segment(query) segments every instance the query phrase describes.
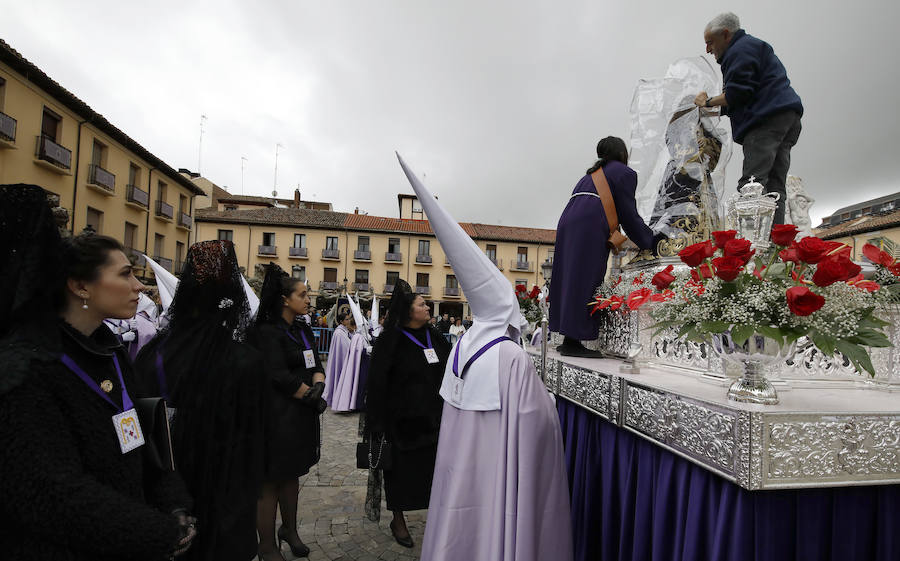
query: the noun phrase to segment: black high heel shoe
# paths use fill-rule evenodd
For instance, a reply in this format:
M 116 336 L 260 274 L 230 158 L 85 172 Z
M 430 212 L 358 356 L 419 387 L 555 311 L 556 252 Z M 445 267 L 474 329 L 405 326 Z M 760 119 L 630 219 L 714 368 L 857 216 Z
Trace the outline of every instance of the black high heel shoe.
M 287 529 L 282 525 L 277 532 L 277 536 L 279 540 L 279 546 L 282 541 L 287 542 L 292 553 L 298 557 L 308 557 L 310 550 L 301 540 L 298 546 L 291 544 L 287 537 Z
M 404 547 L 409 548 L 414 548 L 414 542 L 409 534 L 404 537 L 398 536 L 394 528 L 393 520 L 389 525 L 391 531 L 394 538 L 397 543 Z
M 258 561 L 286 561 L 283 556 L 279 550 L 264 552 L 258 550 L 257 557 Z

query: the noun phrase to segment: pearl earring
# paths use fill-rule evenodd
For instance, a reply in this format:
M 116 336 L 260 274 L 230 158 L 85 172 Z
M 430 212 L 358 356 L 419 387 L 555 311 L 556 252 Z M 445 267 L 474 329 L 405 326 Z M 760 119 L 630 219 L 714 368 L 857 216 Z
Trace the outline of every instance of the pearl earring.
M 88 306 L 86 302 L 86 299 L 83 298 L 82 301 L 83 301 L 82 308 L 83 310 L 87 310 L 88 308 Z

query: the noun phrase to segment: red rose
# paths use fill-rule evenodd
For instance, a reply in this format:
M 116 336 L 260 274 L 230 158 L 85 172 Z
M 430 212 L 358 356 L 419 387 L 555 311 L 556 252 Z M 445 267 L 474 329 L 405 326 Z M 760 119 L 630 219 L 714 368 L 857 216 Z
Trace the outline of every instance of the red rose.
M 515 292 L 518 293 L 526 293 L 527 291 L 525 285 L 519 284 L 515 286 Z
M 534 286 L 528 296 L 529 299 L 536 299 L 540 294 L 540 289 L 538 286 Z
M 682 261 L 690 267 L 696 267 L 706 259 L 714 254 L 715 250 L 710 240 L 690 245 L 681 250 L 678 254 Z
M 786 263 L 789 262 L 799 262 L 800 260 L 796 247 L 796 243 L 793 243 L 791 246 L 780 251 L 778 254 L 782 261 Z
M 809 236 L 801 239 L 795 246 L 799 259 L 804 262 L 811 264 L 815 264 L 824 258 L 830 249 L 829 244 L 817 237 Z
M 820 261 L 817 265 L 816 270 L 812 278 L 813 282 L 818 286 L 823 287 L 828 286 L 837 282 L 849 280 L 860 273 L 861 267 L 842 254 L 830 256 Z
M 751 259 L 755 252 L 756 251 L 751 249 L 751 242 L 746 239 L 734 239 L 726 243 L 723 250 L 724 256 L 737 258 L 741 260 L 746 264 Z
M 717 248 L 722 249 L 728 241 L 735 239 L 737 235 L 737 230 L 727 230 L 725 231 L 713 231 L 712 236 L 714 237 Z
M 650 282 L 659 290 L 665 290 L 675 280 L 675 276 L 671 274 L 674 265 L 668 265 L 665 269 L 655 274 Z
M 785 247 L 791 245 L 799 231 L 795 225 L 789 224 L 778 224 L 772 227 L 771 238 L 776 245 Z
M 703 262 L 699 267 L 699 274 L 697 269 L 691 269 L 691 275 L 694 281 L 699 282 L 701 281 L 701 277 L 707 279 L 713 277 L 713 271 L 709 264 Z
M 807 316 L 818 310 L 824 305 L 825 301 L 824 297 L 814 293 L 805 286 L 794 286 L 786 291 L 787 304 L 792 313 L 798 316 Z
M 736 279 L 742 270 L 745 264 L 740 258 L 728 256 L 714 258 L 712 262 L 715 268 L 715 275 L 725 281 L 730 282 Z
M 889 267 L 894 264 L 895 260 L 890 254 L 871 244 L 868 243 L 863 246 L 863 255 L 870 261 L 875 264 Z
M 649 300 L 652 294 L 652 290 L 648 287 L 645 287 L 634 291 L 627 297 L 627 305 L 629 309 L 636 310 L 639 308 Z

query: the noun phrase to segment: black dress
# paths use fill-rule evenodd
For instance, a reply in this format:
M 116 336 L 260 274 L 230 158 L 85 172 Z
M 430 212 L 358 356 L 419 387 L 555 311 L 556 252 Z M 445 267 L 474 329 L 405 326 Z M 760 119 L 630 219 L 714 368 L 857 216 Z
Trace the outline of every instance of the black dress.
M 433 328 L 405 329 L 424 345 L 427 343 L 426 330 L 430 331 L 432 343 L 440 361 L 434 364 L 428 364 L 423 349 L 412 341 L 398 328 L 386 328 L 376 341 L 372 355 L 368 381 L 366 402 L 368 430 L 374 433 L 383 433 L 392 446 L 392 468 L 384 471 L 384 483 L 388 510 L 413 510 L 426 509 L 428 505 L 436 455 L 443 402 L 439 392 L 450 347 L 444 336 Z
M 0 355 L 4 368 L 28 368 L 28 372 L 20 384 L 0 396 L 0 558 L 24 560 L 163 560 L 178 540 L 179 528 L 172 511 L 193 506 L 180 478 L 174 473 L 162 473 L 144 466 L 141 447 L 122 455 L 111 418 L 118 412 L 57 359 L 56 354 L 30 348 L 30 357 L 12 344 L 4 344 Z M 121 387 L 111 356 L 116 352 L 131 399 L 145 396 L 134 380 L 127 354 L 109 329 L 102 325 L 90 338 L 61 322 L 59 327 L 62 349 L 97 383 L 114 382 L 108 396 L 121 407 Z
M 315 351 L 315 340 L 312 330 L 306 323 L 298 321 L 290 326 L 281 318 L 276 321 L 260 324 L 255 330 L 254 343 L 262 354 L 264 366 L 263 370 L 269 381 L 266 431 L 266 481 L 275 482 L 285 481 L 304 475 L 320 460 L 320 419 L 317 411 L 293 396 L 303 384 L 312 385 L 315 372 L 325 373 L 319 355 L 315 352 L 315 367 L 306 368 L 303 353 L 303 332 Z

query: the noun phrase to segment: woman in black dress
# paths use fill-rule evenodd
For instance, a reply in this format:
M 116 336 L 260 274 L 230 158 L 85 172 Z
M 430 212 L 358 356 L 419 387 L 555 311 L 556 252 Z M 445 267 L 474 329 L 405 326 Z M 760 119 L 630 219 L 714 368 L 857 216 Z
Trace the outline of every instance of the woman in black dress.
M 0 451 L 0 558 L 20 560 L 160 560 L 184 551 L 196 533 L 193 520 L 187 513 L 192 503 L 179 477 L 174 472 L 162 472 L 145 464 L 139 439 L 114 427 L 114 418 L 134 429 L 131 401 L 144 396 L 134 380 L 126 351 L 102 321 L 106 318 L 127 318 L 134 315 L 142 287 L 119 243 L 109 237 L 88 235 L 61 242 L 47 205 L 45 192 L 36 186 L 1 186 L 0 191 L 0 281 L 6 335 L 0 343 Z
M 391 468 L 383 470 L 387 507 L 394 514 L 390 526 L 396 541 L 406 547 L 414 546 L 402 511 L 427 509 L 433 475 L 443 402 L 439 392 L 450 348 L 444 336 L 429 324 L 430 312 L 422 296 L 415 294 L 404 280 L 399 280 L 395 285 L 383 332 L 376 341 L 371 358 L 366 399 L 366 431 L 372 435 L 373 459 L 377 459 L 380 440 L 384 438 L 391 446 Z M 369 511 L 378 510 L 373 496 L 367 498 Z
M 201 530 L 186 558 L 207 561 L 248 561 L 256 555 L 256 502 L 262 479 L 262 458 L 264 386 L 257 373 L 261 360 L 256 350 L 243 341 L 251 322 L 249 306 L 231 241 L 216 240 L 196 243 L 190 247 L 183 272 L 167 314 L 170 322 L 138 354 L 136 366 L 145 384 L 155 387 L 175 410 L 172 422 L 172 437 L 176 464 L 195 500 L 195 511 Z
M 261 561 L 283 560 L 275 539 L 275 521 L 276 507 L 280 507 L 282 524 L 277 533 L 279 543 L 286 540 L 296 556 L 308 556 L 309 550 L 297 535 L 298 477 L 304 475 L 318 462 L 320 453 L 320 415 L 327 406 L 321 396 L 324 389 L 325 372 L 315 347 L 315 339 L 310 326 L 296 318 L 307 313 L 310 301 L 306 284 L 289 276 L 277 265 L 269 264 L 264 282 L 254 337 L 255 344 L 262 354 L 267 390 L 268 406 L 265 460 L 266 465 L 263 489 L 257 510 L 258 551 Z

